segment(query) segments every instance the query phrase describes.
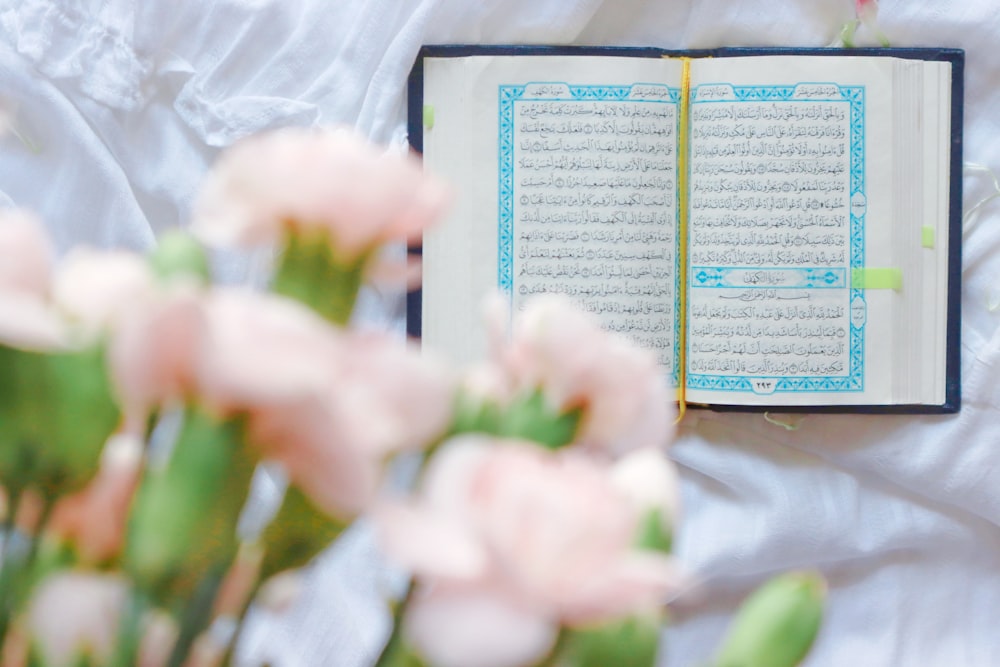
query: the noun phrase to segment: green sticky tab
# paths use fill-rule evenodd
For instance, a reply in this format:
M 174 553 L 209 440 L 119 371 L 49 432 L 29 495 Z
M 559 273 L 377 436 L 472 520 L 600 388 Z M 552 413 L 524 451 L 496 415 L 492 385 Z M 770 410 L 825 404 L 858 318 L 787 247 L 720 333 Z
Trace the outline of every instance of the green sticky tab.
M 433 106 L 429 105 L 424 105 L 423 110 L 423 123 L 424 127 L 428 130 L 433 129 L 434 123 L 434 110 Z
M 852 269 L 851 278 L 851 287 L 857 289 L 886 289 L 899 290 L 902 286 L 902 271 L 898 268 L 875 268 L 868 267 L 864 268 L 856 268 Z
M 935 228 L 930 226 L 923 226 L 921 230 L 922 247 L 933 249 L 935 246 Z

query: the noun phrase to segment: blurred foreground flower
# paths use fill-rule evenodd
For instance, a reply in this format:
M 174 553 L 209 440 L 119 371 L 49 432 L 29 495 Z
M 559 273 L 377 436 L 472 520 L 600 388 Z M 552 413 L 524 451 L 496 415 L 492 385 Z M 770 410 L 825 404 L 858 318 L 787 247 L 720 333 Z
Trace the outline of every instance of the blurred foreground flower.
M 507 321 L 504 303 L 498 298 L 489 303 L 487 314 L 491 342 L 490 359 L 467 374 L 458 430 L 537 440 L 552 448 L 573 444 L 613 459 L 632 449 L 666 446 L 673 435 L 674 399 L 652 352 L 639 348 L 623 336 L 603 330 L 597 320 L 563 296 L 545 295 L 531 301 L 513 324 Z
M 435 665 L 473 667 L 533 664 L 554 647 L 560 628 L 600 624 L 623 616 L 657 614 L 667 594 L 682 581 L 676 565 L 666 554 L 637 547 L 641 513 L 613 481 L 613 470 L 574 451 L 549 452 L 533 443 L 464 435 L 445 444 L 432 460 L 426 472 L 418 499 L 411 505 L 385 505 L 378 515 L 388 554 L 417 576 L 418 587 L 406 613 L 405 637 L 419 653 Z
M 245 140 L 228 150 L 213 170 L 196 205 L 193 231 L 209 244 L 227 246 L 280 245 L 282 255 L 275 279 L 275 290 L 301 300 L 335 322 L 346 324 L 359 284 L 372 269 L 379 248 L 389 242 L 414 240 L 440 217 L 449 199 L 448 189 L 437 178 L 424 174 L 416 158 L 382 152 L 348 129 L 322 130 L 283 129 Z

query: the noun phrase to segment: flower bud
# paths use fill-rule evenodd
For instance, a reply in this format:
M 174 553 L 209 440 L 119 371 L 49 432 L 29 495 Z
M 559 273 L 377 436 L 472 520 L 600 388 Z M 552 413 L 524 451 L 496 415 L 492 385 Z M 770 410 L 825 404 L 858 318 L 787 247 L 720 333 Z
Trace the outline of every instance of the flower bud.
M 166 281 L 182 276 L 195 280 L 201 284 L 208 284 L 210 280 L 210 271 L 207 257 L 203 248 L 192 236 L 179 231 L 170 231 L 159 240 L 158 245 L 150 258 L 151 265 L 155 273 L 161 280 Z
M 805 658 L 819 630 L 826 590 L 825 582 L 818 573 L 792 572 L 773 578 L 758 589 L 746 600 L 732 625 L 713 667 L 795 667 Z

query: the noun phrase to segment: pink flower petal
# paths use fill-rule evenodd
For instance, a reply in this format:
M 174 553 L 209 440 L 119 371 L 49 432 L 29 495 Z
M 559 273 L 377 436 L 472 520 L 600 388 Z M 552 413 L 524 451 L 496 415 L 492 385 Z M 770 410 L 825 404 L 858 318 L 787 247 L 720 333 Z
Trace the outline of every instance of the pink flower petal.
M 333 381 L 332 365 L 339 352 L 339 333 L 311 310 L 292 300 L 247 290 L 219 288 L 206 297 L 204 306 L 208 325 L 206 338 L 197 358 L 198 385 L 202 395 L 216 410 L 225 413 L 296 401 L 325 393 Z
M 264 457 L 279 461 L 287 471 L 290 481 L 297 486 L 324 512 L 342 519 L 353 518 L 370 504 L 377 490 L 381 472 L 378 460 L 353 445 L 360 436 L 352 431 L 355 422 L 342 418 L 336 407 L 317 398 L 309 398 L 293 404 L 276 405 L 250 412 L 248 428 L 251 443 L 260 449 Z
M 457 580 L 470 580 L 485 576 L 488 559 L 482 544 L 476 541 L 460 523 L 443 516 L 400 503 L 384 502 L 373 512 L 380 542 L 388 555 L 401 567 L 421 576 L 440 577 Z
M 205 320 L 198 293 L 181 290 L 135 306 L 116 326 L 109 344 L 109 360 L 112 377 L 119 395 L 128 430 L 137 434 L 144 432 L 146 420 L 150 411 L 168 402 L 182 399 L 191 394 L 195 386 L 194 365 L 195 352 L 204 336 Z
M 678 582 L 676 565 L 663 555 L 638 551 L 633 545 L 645 502 L 637 502 L 617 488 L 607 465 L 571 449 L 552 452 L 530 443 L 477 436 L 459 436 L 441 445 L 429 463 L 415 505 L 390 517 L 389 549 L 424 583 L 448 587 L 461 586 L 463 593 L 485 599 L 503 590 L 501 605 L 512 601 L 552 619 L 600 620 L 657 606 Z M 464 553 L 485 555 L 486 563 L 476 563 L 479 579 L 469 579 Z M 431 535 L 430 544 L 419 543 L 424 533 Z M 439 542 L 455 553 L 439 552 Z
M 618 562 L 611 568 L 579 582 L 579 586 L 568 593 L 562 600 L 560 615 L 570 625 L 584 625 L 606 621 L 625 615 L 654 611 L 666 604 L 669 594 L 684 585 L 687 580 L 676 560 L 667 555 L 651 552 L 632 552 Z
M 630 449 L 656 444 L 665 445 L 671 437 L 673 416 L 672 397 L 666 387 L 663 372 L 651 351 L 641 349 L 625 338 L 602 330 L 597 320 L 574 305 L 567 297 L 546 295 L 532 300 L 514 324 L 509 344 L 494 343 L 496 362 L 510 377 L 512 386 L 522 392 L 542 391 L 552 409 L 562 411 L 581 410 L 582 416 L 576 439 L 591 450 L 617 456 Z M 494 341 L 502 341 L 502 333 L 494 331 Z M 493 329 L 504 326 L 494 318 Z
M 0 257 L 4 258 L 0 265 L 0 292 L 19 292 L 42 298 L 48 294 L 54 260 L 54 251 L 45 229 L 35 217 L 25 212 L 15 211 L 11 212 L 0 212 Z
M 405 637 L 429 663 L 439 667 L 521 667 L 535 663 L 544 657 L 554 645 L 558 630 L 557 624 L 529 607 L 521 605 L 504 595 L 502 591 L 481 587 L 435 586 L 416 593 L 408 609 L 404 627 Z
M 138 254 L 122 251 L 107 251 L 81 247 L 70 251 L 60 264 L 56 272 L 53 285 L 53 302 L 82 329 L 85 336 L 93 336 L 110 326 L 123 313 L 127 313 L 142 301 L 154 298 L 155 281 L 146 263 Z
M 249 138 L 228 149 L 211 172 L 195 208 L 194 232 L 208 243 L 249 245 L 274 242 L 288 229 L 320 228 L 329 230 L 334 251 L 341 261 L 348 262 L 390 240 L 405 240 L 418 234 L 438 218 L 449 200 L 448 190 L 437 180 L 424 174 L 418 161 L 414 157 L 384 153 L 352 131 L 343 128 L 323 131 L 288 128 Z
M 37 351 L 51 351 L 69 348 L 69 337 L 64 323 L 46 303 L 30 294 L 8 292 L 0 294 L 0 344 L 24 350 Z
M 334 371 L 336 383 L 332 399 L 340 402 L 345 412 L 367 423 L 366 436 L 359 445 L 381 456 L 401 450 L 421 449 L 443 435 L 451 421 L 455 388 L 451 374 L 444 365 L 421 353 L 418 348 L 388 337 L 371 334 L 351 334 L 345 337 L 340 359 Z

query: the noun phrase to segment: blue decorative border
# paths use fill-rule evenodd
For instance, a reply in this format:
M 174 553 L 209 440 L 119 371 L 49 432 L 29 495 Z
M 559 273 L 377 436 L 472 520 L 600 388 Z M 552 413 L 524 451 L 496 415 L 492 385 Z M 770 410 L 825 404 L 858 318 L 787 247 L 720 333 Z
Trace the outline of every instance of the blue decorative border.
M 514 184 L 514 104 L 518 101 L 525 101 L 525 94 L 529 87 L 535 85 L 564 85 L 570 97 L 531 97 L 529 101 L 633 101 L 637 103 L 668 104 L 680 104 L 681 89 L 659 84 L 638 83 L 627 85 L 573 85 L 562 82 L 529 82 L 517 85 L 499 85 L 498 90 L 498 182 L 498 266 L 497 285 L 506 296 L 511 309 L 513 304 Z M 639 99 L 630 97 L 635 86 L 651 85 L 669 90 L 669 97 L 664 99 Z M 674 387 L 679 384 L 680 337 L 679 333 L 680 317 L 676 306 L 679 300 L 675 299 L 675 318 L 673 379 Z M 679 231 L 675 226 L 675 250 L 674 255 L 675 295 L 680 295 L 680 266 Z M 678 112 L 676 132 L 680 131 L 680 116 Z
M 715 288 L 792 289 L 847 288 L 847 272 L 846 268 L 830 267 L 806 268 L 782 268 L 778 269 L 755 267 L 718 267 L 694 266 L 689 268 L 691 286 L 699 288 Z M 782 278 L 781 284 L 767 282 L 769 277 L 760 274 L 779 274 Z
M 805 100 L 794 97 L 797 87 L 803 85 L 812 85 L 812 82 L 802 82 L 789 86 L 731 86 L 735 99 L 693 100 L 696 92 L 692 90 L 692 104 L 741 101 L 794 102 L 814 101 L 819 102 L 842 101 L 850 104 L 850 267 L 863 268 L 865 256 L 864 229 L 865 203 L 865 86 L 842 86 L 823 82 L 815 85 L 835 86 L 840 94 L 839 98 L 812 98 Z M 719 391 L 753 392 L 753 380 L 775 380 L 773 392 L 859 392 L 864 390 L 864 341 L 867 303 L 862 289 L 850 288 L 847 309 L 851 313 L 849 373 L 845 376 L 805 376 L 801 377 L 708 375 L 688 373 L 687 388 Z M 706 275 L 705 282 L 722 280 L 722 271 L 730 267 L 697 267 L 702 271 L 717 270 L 719 275 Z

